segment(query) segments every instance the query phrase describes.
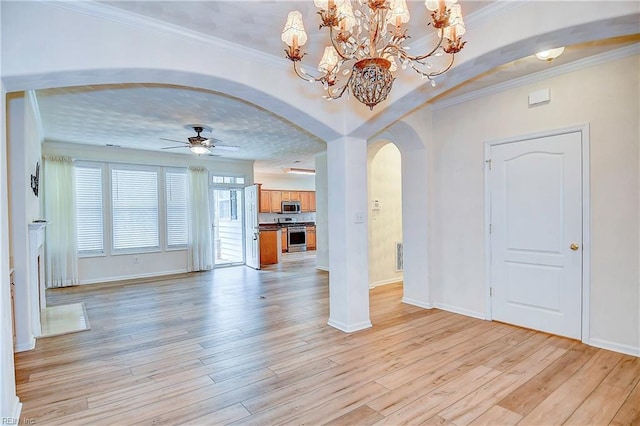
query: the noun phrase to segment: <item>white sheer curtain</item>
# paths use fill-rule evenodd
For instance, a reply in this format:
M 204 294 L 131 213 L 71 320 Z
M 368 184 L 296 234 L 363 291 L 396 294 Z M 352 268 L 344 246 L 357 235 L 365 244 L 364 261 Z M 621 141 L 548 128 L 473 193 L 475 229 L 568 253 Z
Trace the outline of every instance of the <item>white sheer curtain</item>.
M 188 267 L 189 271 L 198 271 L 209 270 L 213 268 L 213 260 L 211 240 L 211 225 L 209 203 L 208 173 L 206 169 L 198 168 L 189 168 L 189 220 L 188 243 Z
M 75 201 L 75 171 L 72 159 L 67 157 L 51 157 L 45 158 L 44 179 L 44 194 L 45 216 L 49 223 L 46 228 L 45 253 L 46 263 L 47 287 L 64 287 L 78 284 L 78 258 Z

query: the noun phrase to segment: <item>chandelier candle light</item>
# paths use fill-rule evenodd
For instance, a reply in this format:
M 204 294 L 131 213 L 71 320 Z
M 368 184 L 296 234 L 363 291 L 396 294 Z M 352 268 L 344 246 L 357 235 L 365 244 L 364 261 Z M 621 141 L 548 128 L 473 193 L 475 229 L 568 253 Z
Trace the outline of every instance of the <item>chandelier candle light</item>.
M 430 52 L 419 55 L 409 55 L 409 46 L 402 46 L 409 37 L 403 27 L 409 20 L 410 16 L 405 0 L 314 0 L 315 6 L 319 8 L 320 28 L 328 27 L 331 45 L 327 46 L 317 69 L 321 73 L 318 77 L 312 75 L 299 65 L 304 55 L 300 49 L 307 41 L 300 11 L 290 11 L 280 39 L 287 44 L 286 55 L 293 62 L 294 72 L 305 81 L 322 83 L 326 91 L 324 98 L 331 100 L 350 92 L 361 102 L 371 109 L 386 98 L 390 91 L 394 80 L 393 73 L 399 64 L 404 70 L 408 66 L 435 85 L 433 78 L 446 72 L 452 67 L 455 54 L 465 47 L 461 37 L 465 32 L 460 5 L 454 0 L 426 0 L 425 6 L 431 13 L 431 24 L 437 31 L 439 40 Z M 432 72 L 428 57 L 450 55 L 448 63 L 442 68 Z M 339 76 L 349 76 L 343 85 L 337 84 Z

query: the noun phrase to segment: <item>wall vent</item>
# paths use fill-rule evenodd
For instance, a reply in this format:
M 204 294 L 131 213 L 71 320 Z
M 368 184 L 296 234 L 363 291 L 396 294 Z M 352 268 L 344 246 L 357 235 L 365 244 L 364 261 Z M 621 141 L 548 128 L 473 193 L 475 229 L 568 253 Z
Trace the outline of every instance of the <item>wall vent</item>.
M 395 247 L 396 255 L 396 271 L 403 271 L 403 243 L 401 242 L 396 242 L 396 249 Z

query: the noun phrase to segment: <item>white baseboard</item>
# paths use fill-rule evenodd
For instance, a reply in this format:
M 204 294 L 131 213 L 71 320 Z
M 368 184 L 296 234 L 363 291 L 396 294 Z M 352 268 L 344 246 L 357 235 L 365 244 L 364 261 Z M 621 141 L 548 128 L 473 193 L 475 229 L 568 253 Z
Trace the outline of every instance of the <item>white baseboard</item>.
M 36 340 L 34 336 L 31 336 L 28 342 L 18 342 L 15 344 L 14 351 L 16 352 L 20 352 L 29 351 L 35 349 L 36 344 Z
M 330 318 L 327 324 L 330 326 L 347 333 L 351 333 L 373 327 L 372 324 L 369 320 L 354 324 L 350 325 L 345 324 L 339 321 L 334 320 Z
M 370 283 L 369 288 L 374 288 L 380 286 L 392 284 L 399 283 L 403 281 L 402 277 L 398 278 L 394 278 L 385 280 L 382 280 Z
M 466 316 L 483 320 L 487 319 L 484 313 L 471 310 L 446 304 L 440 303 L 434 303 L 433 307 L 450 312 Z
M 19 398 L 16 396 L 15 398 L 14 407 L 12 411 L 13 413 L 11 416 L 12 419 L 16 419 L 16 421 L 20 419 L 21 414 L 23 405 Z M 15 423 L 16 425 L 19 423 Z
M 603 349 L 609 350 L 633 356 L 640 357 L 640 347 L 636 347 L 628 345 L 624 345 L 600 339 L 589 339 L 586 344 Z
M 327 272 L 330 272 L 328 266 L 320 265 L 316 265 L 316 269 L 319 270 Z
M 434 305 L 430 302 L 425 302 L 414 299 L 403 297 L 402 299 L 402 303 L 403 303 L 415 306 L 426 309 L 432 309 Z
M 137 279 L 162 277 L 164 276 L 180 274 L 188 273 L 188 270 L 185 269 L 183 270 L 165 271 L 153 273 L 142 274 L 126 275 L 120 276 L 110 277 L 99 279 L 84 280 L 80 280 L 80 285 L 86 285 L 102 283 L 111 282 L 131 280 Z

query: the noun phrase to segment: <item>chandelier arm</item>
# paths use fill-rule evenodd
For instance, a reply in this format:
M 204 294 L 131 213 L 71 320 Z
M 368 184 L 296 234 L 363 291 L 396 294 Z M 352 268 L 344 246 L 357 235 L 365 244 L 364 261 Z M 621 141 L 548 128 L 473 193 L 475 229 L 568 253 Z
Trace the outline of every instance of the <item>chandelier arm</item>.
M 451 53 L 451 59 L 448 65 L 443 69 L 439 71 L 426 73 L 419 69 L 415 64 L 416 62 L 420 64 L 424 64 L 418 61 L 411 61 L 410 65 L 412 69 L 418 73 L 419 74 L 431 80 L 432 78 L 443 74 L 450 70 L 453 65 L 455 57 L 455 55 Z
M 338 94 L 334 94 L 334 92 L 330 87 L 327 91 L 328 95 L 327 94 L 327 98 L 334 99 L 339 99 L 349 87 L 349 81 L 348 80 L 342 87 L 337 90 Z
M 376 44 L 380 41 L 378 40 L 381 30 L 381 22 L 383 22 L 384 14 L 385 9 L 379 9 L 375 11 L 375 15 L 377 18 L 375 21 L 375 30 L 372 28 L 370 28 L 369 33 L 370 38 L 369 41 L 369 56 L 373 57 L 376 56 Z
M 342 59 L 346 61 L 347 60 L 354 59 L 352 55 L 350 56 L 345 53 L 347 52 L 343 52 L 342 47 L 337 43 L 335 38 L 334 35 L 334 31 L 333 27 L 329 27 L 329 37 L 332 44 L 334 48 L 338 54 Z
M 428 58 L 429 57 L 434 55 L 437 50 L 441 47 L 444 39 L 444 32 L 440 35 L 440 39 L 436 46 L 428 53 L 421 55 L 414 56 L 406 54 L 406 51 L 401 51 L 403 52 L 402 56 L 412 61 L 416 61 Z
M 315 77 L 311 75 L 306 73 L 307 72 L 303 73 L 299 70 L 297 63 L 300 61 L 295 61 L 293 62 L 294 66 L 293 67 L 295 72 L 298 77 L 308 82 L 322 82 L 328 79 L 329 73 L 325 73 L 325 74 L 319 77 Z

